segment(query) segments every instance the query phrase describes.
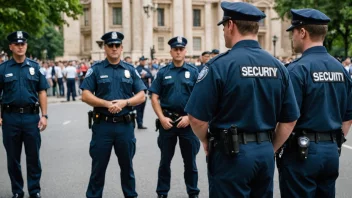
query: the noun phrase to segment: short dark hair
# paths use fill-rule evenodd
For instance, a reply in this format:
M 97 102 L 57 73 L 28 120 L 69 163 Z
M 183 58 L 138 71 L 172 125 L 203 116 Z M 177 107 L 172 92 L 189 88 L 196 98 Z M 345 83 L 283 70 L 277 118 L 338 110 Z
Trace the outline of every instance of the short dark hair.
M 124 59 L 126 62 L 126 60 L 132 58 L 130 56 L 126 56 Z
M 233 20 L 233 21 L 236 25 L 240 34 L 244 36 L 248 35 L 249 34 L 257 34 L 259 30 L 259 23 L 255 21 L 249 21 L 237 20 Z
M 308 32 L 310 37 L 312 41 L 319 41 L 324 40 L 326 35 L 328 31 L 328 25 L 303 25 L 296 28 L 303 28 Z

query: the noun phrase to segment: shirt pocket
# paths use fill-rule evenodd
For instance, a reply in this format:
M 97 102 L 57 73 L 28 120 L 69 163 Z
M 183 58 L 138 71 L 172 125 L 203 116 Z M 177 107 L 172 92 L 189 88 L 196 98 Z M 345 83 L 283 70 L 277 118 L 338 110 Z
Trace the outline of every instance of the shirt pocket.
M 110 94 L 111 88 L 111 80 L 107 78 L 105 79 L 99 79 L 97 82 L 97 95 L 99 96 L 106 95 Z
M 164 79 L 162 82 L 161 95 L 164 97 L 170 97 L 171 95 L 174 91 L 175 87 L 175 83 L 173 79 Z
M 30 75 L 29 72 L 26 76 L 26 82 L 25 87 L 31 92 L 37 92 L 39 81 L 39 76 L 35 75 Z
M 194 86 L 194 82 L 190 81 L 192 80 L 184 79 L 186 80 L 183 80 L 181 84 L 182 84 L 181 91 L 184 94 L 190 95 L 192 91 Z
M 121 90 L 123 90 L 124 94 L 128 94 L 127 95 L 132 93 L 132 90 L 133 82 L 132 78 L 122 78 L 121 81 Z
M 17 85 L 17 80 L 18 80 L 16 76 L 13 76 L 9 77 L 5 77 L 4 82 L 4 91 L 10 93 L 16 92 L 17 88 L 16 83 Z

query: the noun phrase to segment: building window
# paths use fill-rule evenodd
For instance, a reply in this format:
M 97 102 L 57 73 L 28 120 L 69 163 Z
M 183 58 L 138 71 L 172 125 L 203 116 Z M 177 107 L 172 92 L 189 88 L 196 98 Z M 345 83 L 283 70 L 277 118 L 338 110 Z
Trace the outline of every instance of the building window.
M 90 15 L 89 12 L 89 8 L 84 8 L 83 11 L 84 25 L 85 26 L 89 26 L 89 19 Z
M 199 37 L 193 37 L 193 50 L 196 51 L 201 51 L 201 38 Z
M 200 27 L 201 25 L 201 10 L 199 9 L 193 9 L 193 26 L 196 27 Z
M 259 26 L 265 26 L 265 18 L 264 18 L 259 21 Z M 262 9 L 261 9 L 264 14 L 265 14 L 265 11 Z
M 164 8 L 157 8 L 157 14 L 158 26 L 165 26 L 164 19 L 165 19 L 165 15 Z
M 113 16 L 113 25 L 122 25 L 122 8 L 120 7 L 114 7 L 113 10 L 112 14 Z
M 159 51 L 163 51 L 164 49 L 164 37 L 158 37 L 158 49 Z

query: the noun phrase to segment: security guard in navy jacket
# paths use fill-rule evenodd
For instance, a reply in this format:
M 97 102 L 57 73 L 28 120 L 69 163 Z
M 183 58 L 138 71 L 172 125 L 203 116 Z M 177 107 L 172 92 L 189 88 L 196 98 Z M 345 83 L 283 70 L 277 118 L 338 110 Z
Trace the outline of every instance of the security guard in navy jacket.
M 293 48 L 298 53 L 302 53 L 302 57 L 290 64 L 287 68 L 289 72 L 296 96 L 297 103 L 300 109 L 301 115 L 290 138 L 285 145 L 279 169 L 279 173 L 281 196 L 286 198 L 295 197 L 335 197 L 335 182 L 339 174 L 339 160 L 338 147 L 337 143 L 342 144 L 342 132 L 346 136 L 351 125 L 352 115 L 352 85 L 351 80 L 347 72 L 337 60 L 329 54 L 323 45 L 323 42 L 328 29 L 327 25 L 330 20 L 326 15 L 319 11 L 314 9 L 292 9 L 292 25 L 286 31 L 292 31 Z
M 20 198 L 24 197 L 23 186 L 23 181 L 20 162 L 21 157 L 22 145 L 24 144 L 26 153 L 27 177 L 29 194 L 31 198 L 37 198 L 41 197 L 40 192 L 40 180 L 42 171 L 41 166 L 39 152 L 41 144 L 41 138 L 40 131 L 46 130 L 47 122 L 47 99 L 46 90 L 49 86 L 44 75 L 40 71 L 39 64 L 30 59 L 26 58 L 27 42 L 29 35 L 23 31 L 18 31 L 9 34 L 7 38 L 10 43 L 9 47 L 13 54 L 13 59 L 7 61 L 0 65 L 0 96 L 2 91 L 3 93 L 0 126 L 2 123 L 3 141 L 7 155 L 8 170 L 11 181 L 12 191 L 15 198 Z M 42 117 L 38 116 L 40 106 Z
M 171 175 L 170 164 L 175 152 L 175 146 L 178 138 L 183 159 L 185 166 L 184 176 L 188 194 L 190 198 L 197 198 L 199 193 L 197 185 L 198 181 L 198 173 L 196 163 L 196 156 L 200 147 L 199 141 L 189 125 L 188 115 L 183 111 L 186 104 L 192 91 L 198 75 L 197 68 L 189 64 L 185 63 L 185 59 L 187 39 L 181 37 L 174 37 L 167 42 L 171 48 L 170 53 L 173 59 L 171 63 L 158 71 L 150 89 L 152 93 L 152 106 L 160 121 L 161 125 L 159 128 L 160 133 L 158 139 L 158 143 L 161 153 L 161 158 L 159 166 L 157 192 L 159 198 L 166 198 L 170 188 L 170 179 Z
M 135 189 L 135 178 L 132 163 L 136 148 L 136 141 L 134 133 L 134 116 L 131 112 L 133 107 L 145 101 L 145 92 L 146 88 L 134 66 L 119 59 L 123 48 L 122 43 L 124 35 L 118 32 L 110 32 L 103 35 L 101 39 L 104 40 L 104 47 L 107 57 L 104 61 L 96 63 L 88 70 L 84 80 L 80 88 L 83 90 L 82 97 L 82 101 L 94 107 L 93 116 L 94 123 L 92 127 L 92 139 L 90 143 L 90 155 L 92 159 L 92 171 L 88 188 L 86 194 L 87 198 L 102 198 L 106 171 L 110 157 L 113 146 L 119 162 L 121 172 L 121 183 L 124 196 L 128 198 L 137 197 L 137 193 Z
M 275 58 L 260 48 L 257 38 L 259 26 L 258 21 L 265 18 L 265 14 L 260 10 L 251 4 L 239 2 L 234 3 L 222 2 L 221 6 L 224 11 L 223 20 L 217 24 L 223 25 L 224 36 L 226 47 L 232 49 L 225 53 L 219 55 L 209 61 L 199 74 L 197 82 L 185 109 L 189 115 L 192 128 L 202 142 L 208 161 L 209 198 L 250 197 L 266 198 L 273 197 L 274 151 L 282 145 L 290 134 L 299 115 L 299 111 L 296 103 L 292 85 L 286 68 Z M 272 134 L 276 127 L 275 138 L 272 138 Z M 208 127 L 210 131 L 207 135 Z

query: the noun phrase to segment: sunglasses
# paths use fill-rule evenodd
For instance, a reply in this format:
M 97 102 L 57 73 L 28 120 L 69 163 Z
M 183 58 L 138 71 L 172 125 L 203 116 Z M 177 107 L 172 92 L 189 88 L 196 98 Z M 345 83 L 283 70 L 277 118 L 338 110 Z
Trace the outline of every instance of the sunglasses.
M 109 43 L 111 44 L 106 44 L 109 48 L 113 48 L 115 46 L 117 48 L 118 48 L 122 45 L 121 44 Z
M 12 43 L 16 46 L 24 46 L 26 44 L 24 43 Z

